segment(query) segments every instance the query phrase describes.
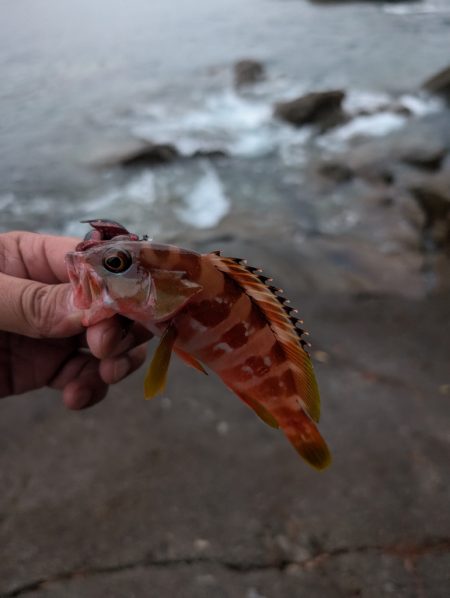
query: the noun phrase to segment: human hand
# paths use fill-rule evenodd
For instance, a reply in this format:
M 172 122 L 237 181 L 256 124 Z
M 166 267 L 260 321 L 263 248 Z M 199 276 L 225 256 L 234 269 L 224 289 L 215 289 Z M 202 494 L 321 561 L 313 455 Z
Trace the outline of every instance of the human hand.
M 73 250 L 78 241 L 74 239 L 41 235 L 24 232 L 0 233 L 0 398 L 47 386 L 62 390 L 64 404 L 71 409 L 81 409 L 92 405 L 104 398 L 110 384 L 114 384 L 138 368 L 144 362 L 146 354 L 145 343 L 153 336 L 141 326 L 118 316 L 101 322 L 86 329 L 81 324 L 82 313 L 74 308 L 71 301 L 72 293 L 67 274 L 64 259 L 66 253 Z

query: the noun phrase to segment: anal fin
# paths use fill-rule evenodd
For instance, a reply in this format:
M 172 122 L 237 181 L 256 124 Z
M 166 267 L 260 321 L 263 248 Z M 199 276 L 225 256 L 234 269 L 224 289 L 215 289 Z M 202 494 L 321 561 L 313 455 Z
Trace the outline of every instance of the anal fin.
M 188 365 L 196 369 L 206 375 L 208 375 L 208 373 L 205 369 L 202 364 L 191 355 L 178 347 L 174 346 L 174 350 L 178 357 Z
M 239 398 L 251 407 L 261 420 L 269 426 L 276 429 L 280 427 L 276 419 L 262 404 L 255 400 L 243 394 L 238 394 Z

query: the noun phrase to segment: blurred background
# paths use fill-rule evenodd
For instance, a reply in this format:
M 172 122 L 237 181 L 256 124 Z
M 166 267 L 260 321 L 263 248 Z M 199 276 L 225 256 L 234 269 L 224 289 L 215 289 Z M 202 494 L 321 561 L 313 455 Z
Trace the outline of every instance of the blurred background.
M 87 231 L 78 221 L 97 217 L 117 220 L 134 232 L 202 251 L 222 249 L 225 254 L 246 258 L 283 287 L 311 331 L 312 354 L 323 397 L 323 432 L 335 454 L 332 467 L 321 475 L 307 469 L 279 434 L 267 428 L 213 377 L 204 380 L 174 360 L 166 395 L 149 403 L 142 401 L 143 371 L 111 390 L 108 400 L 86 413 L 67 413 L 50 390 L 3 401 L 0 406 L 0 596 L 73 597 L 311 597 L 448 596 L 450 591 L 449 431 L 450 409 L 450 0 L 332 2 L 325 0 L 180 0 L 173 2 L 134 0 L 1 0 L 0 13 L 0 231 L 17 229 L 81 236 Z

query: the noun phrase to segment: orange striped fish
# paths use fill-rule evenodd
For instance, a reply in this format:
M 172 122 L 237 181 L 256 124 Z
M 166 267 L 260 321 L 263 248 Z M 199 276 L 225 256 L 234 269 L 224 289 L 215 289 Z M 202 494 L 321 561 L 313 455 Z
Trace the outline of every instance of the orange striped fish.
M 279 290 L 269 284 L 271 280 L 261 275 L 260 270 L 247 266 L 245 260 L 223 257 L 218 252 L 201 254 L 174 246 L 154 243 L 131 234 L 121 224 L 103 220 L 88 221 L 93 228 L 76 250 L 66 255 L 69 276 L 73 286 L 75 306 L 84 310 L 84 324 L 90 325 L 118 313 L 139 322 L 161 338 L 145 379 L 145 397 L 150 398 L 161 392 L 165 385 L 171 353 L 175 351 L 185 362 L 206 374 L 203 364 L 213 370 L 233 392 L 250 407 L 270 426 L 281 429 L 299 454 L 316 469 L 324 469 L 330 462 L 330 452 L 316 426 L 320 413 L 320 397 L 312 365 L 302 337 L 304 331 L 298 328 L 295 313 Z

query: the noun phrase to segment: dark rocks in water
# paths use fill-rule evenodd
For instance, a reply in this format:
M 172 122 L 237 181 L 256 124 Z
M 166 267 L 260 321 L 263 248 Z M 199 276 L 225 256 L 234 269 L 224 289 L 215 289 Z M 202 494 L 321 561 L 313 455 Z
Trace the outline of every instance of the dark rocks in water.
M 424 213 L 426 218 L 424 228 L 438 248 L 442 247 L 450 248 L 450 172 L 444 171 L 436 175 L 411 188 L 410 190 L 418 202 Z
M 401 116 L 409 117 L 413 115 L 413 113 L 411 109 L 401 104 L 397 104 L 399 105 L 394 105 L 387 109 L 390 111 Z
M 310 124 L 316 125 L 323 131 L 343 123 L 346 119 L 346 115 L 342 109 L 342 103 L 345 96 L 345 92 L 341 90 L 331 90 L 322 92 L 313 92 L 290 101 L 280 102 L 276 103 L 274 109 L 275 116 L 297 127 Z
M 230 157 L 226 151 L 219 149 L 198 149 L 192 153 L 191 158 L 202 158 L 217 159 Z
M 323 162 L 318 165 L 316 172 L 321 176 L 336 183 L 345 183 L 355 179 L 361 179 L 375 186 L 382 186 L 391 185 L 394 181 L 395 177 L 389 159 L 382 159 L 377 156 L 371 157 L 364 156 L 360 161 L 354 150 L 346 154 L 341 160 L 337 159 Z
M 443 113 L 429 115 L 420 119 L 411 119 L 405 126 L 382 137 L 377 137 L 360 140 L 352 145 L 341 155 L 332 159 L 333 163 L 337 163 L 336 168 L 350 169 L 355 179 L 362 179 L 370 184 L 383 185 L 395 185 L 404 189 L 408 189 L 420 183 L 445 166 L 447 155 L 450 159 L 450 121 L 447 114 Z
M 109 150 L 105 150 L 91 160 L 91 164 L 100 167 L 110 167 L 121 166 L 127 168 L 132 168 L 153 167 L 171 163 L 177 160 L 198 159 L 204 158 L 209 159 L 217 159 L 229 157 L 226 151 L 218 148 L 214 149 L 197 149 L 191 154 L 185 155 L 180 153 L 178 149 L 172 143 L 157 143 L 145 142 L 138 140 L 118 140 L 116 146 Z
M 334 161 L 328 160 L 328 161 L 320 163 L 317 168 L 318 174 L 324 177 L 337 183 L 342 183 L 347 182 L 353 179 L 354 175 L 353 171 L 350 167 L 343 163 L 338 161 Z
M 146 166 L 153 166 L 172 162 L 180 157 L 179 151 L 177 149 L 174 145 L 167 143 L 148 143 L 124 156 L 117 162 L 125 167 Z
M 402 161 L 415 167 L 430 171 L 435 171 L 440 169 L 447 152 L 444 147 L 432 147 L 425 145 L 423 147 L 411 148 L 411 151 L 406 151 L 401 157 Z
M 442 95 L 450 103 L 450 66 L 448 66 L 436 74 L 423 83 L 422 87 L 429 92 L 435 94 Z
M 234 83 L 236 87 L 240 87 L 257 83 L 265 78 L 265 72 L 264 65 L 259 61 L 251 59 L 244 59 L 237 62 L 234 66 Z
M 357 175 L 368 182 L 374 185 L 392 185 L 395 180 L 395 176 L 389 164 L 381 162 L 371 164 L 361 165 L 357 170 Z
M 344 234 L 371 240 L 390 254 L 395 253 L 411 256 L 416 253 L 424 256 L 423 250 L 431 248 L 439 250 L 432 255 L 441 255 L 443 264 L 450 249 L 450 124 L 447 113 L 428 115 L 420 119 L 411 119 L 404 128 L 394 131 L 387 136 L 359 141 L 351 146 L 344 154 L 331 156 L 312 168 L 313 181 L 320 197 L 328 195 L 330 183 L 334 186 L 333 193 L 345 203 L 346 208 L 356 223 L 342 229 Z M 332 218 L 335 231 L 341 224 L 338 216 Z M 423 259 L 430 260 L 430 255 L 428 251 Z

